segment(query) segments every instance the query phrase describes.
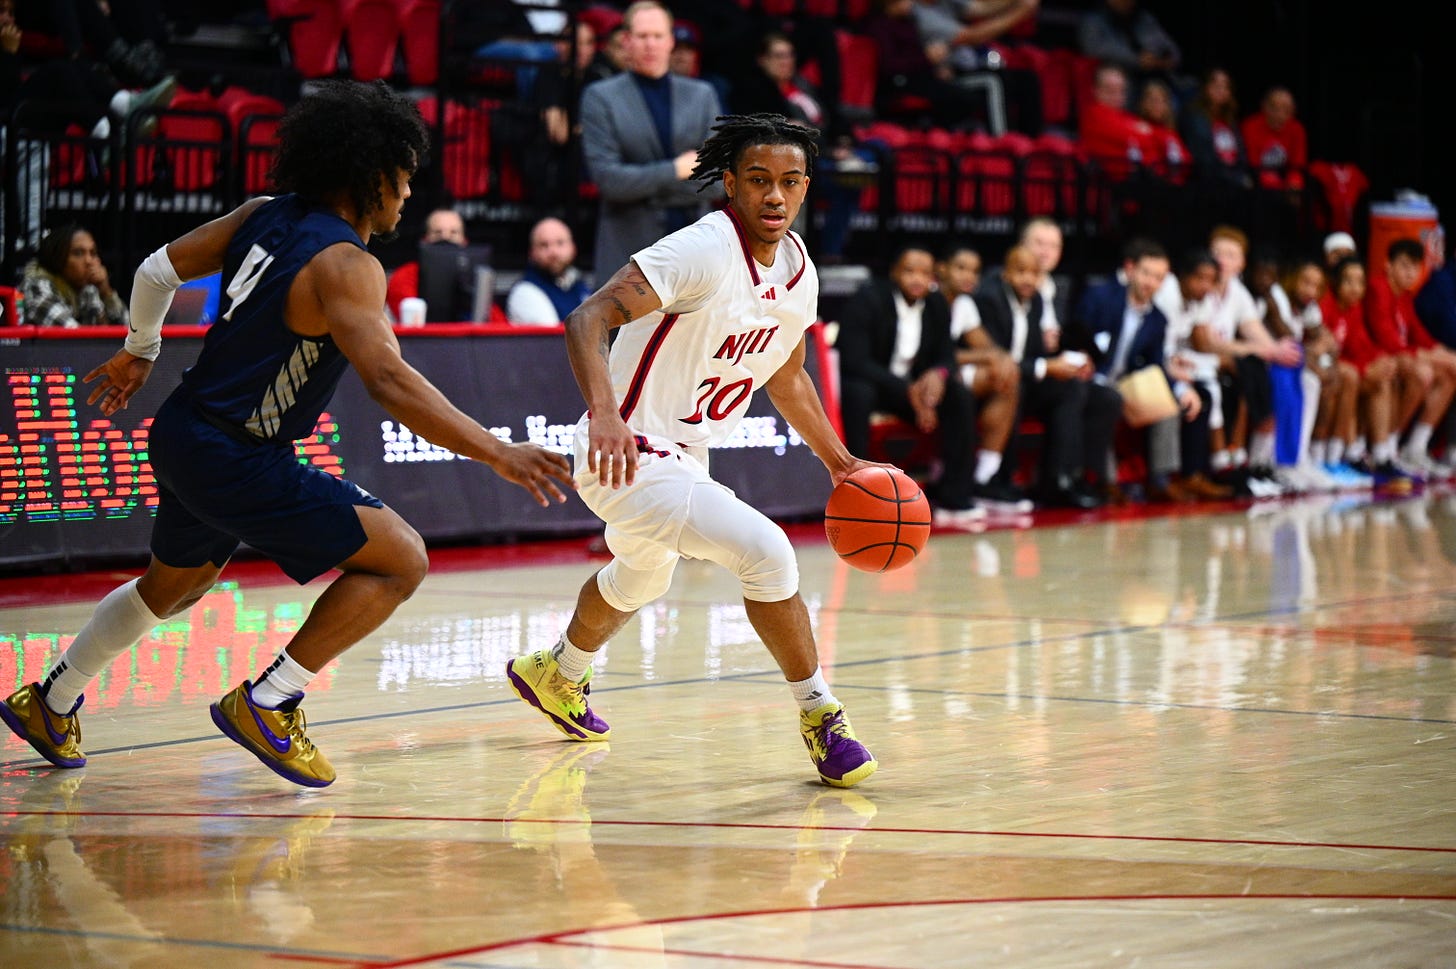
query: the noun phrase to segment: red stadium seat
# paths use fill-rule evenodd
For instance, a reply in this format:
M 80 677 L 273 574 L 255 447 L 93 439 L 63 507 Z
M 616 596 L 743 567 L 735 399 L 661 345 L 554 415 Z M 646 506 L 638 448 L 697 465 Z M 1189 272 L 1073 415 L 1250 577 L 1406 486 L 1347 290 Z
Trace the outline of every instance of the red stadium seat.
M 491 185 L 490 170 L 490 120 L 486 107 L 474 107 L 450 100 L 446 106 L 444 118 L 444 147 L 441 153 L 441 162 L 446 190 L 457 199 L 478 199 L 486 197 Z M 418 107 L 426 123 L 433 128 L 439 116 L 437 102 L 433 97 L 419 101 Z
M 267 11 L 270 19 L 283 25 L 293 66 L 305 78 L 334 76 L 338 68 L 338 58 L 342 37 L 342 16 L 338 0 L 267 0 Z
M 344 47 L 348 56 L 350 76 L 359 81 L 369 81 L 392 78 L 401 33 L 399 0 L 342 0 L 341 15 L 344 32 Z
M 237 163 L 241 176 L 241 186 L 244 194 L 253 195 L 269 191 L 268 175 L 277 138 L 276 134 L 279 120 L 285 109 L 284 104 L 277 99 L 252 92 L 243 87 L 234 85 L 227 88 L 218 97 L 219 105 L 231 124 L 237 140 Z
M 218 188 L 226 165 L 225 153 L 231 144 L 231 126 L 218 100 L 207 92 L 178 89 L 168 108 L 157 113 L 158 126 L 154 136 L 138 142 L 133 158 L 136 167 L 131 184 L 151 187 L 163 191 L 192 192 Z
M 441 8 L 440 0 L 402 0 L 398 10 L 400 36 L 406 75 L 410 84 L 419 86 L 434 85 L 439 77 L 439 39 Z
M 835 31 L 841 68 L 840 85 L 841 108 L 847 116 L 855 120 L 866 120 L 874 117 L 878 57 L 874 39 L 867 36 L 840 29 Z

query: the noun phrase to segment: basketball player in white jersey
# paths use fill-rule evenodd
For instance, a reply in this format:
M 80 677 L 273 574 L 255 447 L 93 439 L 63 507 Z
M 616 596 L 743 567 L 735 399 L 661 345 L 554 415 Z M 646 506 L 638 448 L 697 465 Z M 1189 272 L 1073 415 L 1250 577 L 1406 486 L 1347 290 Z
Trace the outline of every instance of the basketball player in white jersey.
M 871 463 L 851 456 L 834 432 L 804 366 L 806 330 L 817 318 L 818 278 L 800 238 L 789 229 L 805 198 L 817 133 L 777 115 L 723 116 L 701 149 L 693 177 L 726 189 L 728 206 L 640 251 L 565 321 L 568 355 L 589 409 L 578 424 L 574 469 L 582 498 L 606 524 L 605 539 L 615 558 L 584 584 L 566 632 L 554 648 L 511 660 L 507 673 L 514 690 L 574 741 L 606 740 L 610 728 L 586 703 L 594 653 L 641 608 L 666 592 L 681 556 L 718 562 L 739 576 L 748 619 L 781 668 L 799 705 L 801 732 L 822 781 L 847 788 L 872 775 L 878 764 L 857 738 L 821 670 L 808 613 L 799 592 L 795 553 L 782 529 L 709 476 L 709 446 L 725 442 L 760 387 L 826 466 L 834 484 Z

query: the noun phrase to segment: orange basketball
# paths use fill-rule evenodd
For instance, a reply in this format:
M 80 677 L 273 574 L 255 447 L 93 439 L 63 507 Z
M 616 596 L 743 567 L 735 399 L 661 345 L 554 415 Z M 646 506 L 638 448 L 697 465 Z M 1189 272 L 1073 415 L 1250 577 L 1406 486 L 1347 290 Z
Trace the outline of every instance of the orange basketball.
M 832 491 L 825 510 L 825 530 L 830 544 L 842 559 L 857 569 L 869 572 L 887 572 L 901 568 L 913 560 L 924 547 L 930 533 L 931 513 L 929 503 L 920 488 L 909 476 L 895 468 L 871 467 L 854 472 Z

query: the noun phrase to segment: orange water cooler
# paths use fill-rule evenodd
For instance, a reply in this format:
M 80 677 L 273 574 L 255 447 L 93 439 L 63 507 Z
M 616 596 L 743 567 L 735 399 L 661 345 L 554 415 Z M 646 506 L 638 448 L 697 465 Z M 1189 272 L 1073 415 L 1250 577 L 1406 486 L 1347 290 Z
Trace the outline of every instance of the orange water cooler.
M 1383 276 L 1386 270 L 1387 249 L 1392 242 L 1401 238 L 1415 238 L 1422 244 L 1426 254 L 1417 290 L 1431 271 L 1442 264 L 1444 256 L 1444 232 L 1438 218 L 1438 210 L 1425 199 L 1412 199 L 1388 203 L 1373 203 L 1370 208 L 1367 271 L 1371 277 Z

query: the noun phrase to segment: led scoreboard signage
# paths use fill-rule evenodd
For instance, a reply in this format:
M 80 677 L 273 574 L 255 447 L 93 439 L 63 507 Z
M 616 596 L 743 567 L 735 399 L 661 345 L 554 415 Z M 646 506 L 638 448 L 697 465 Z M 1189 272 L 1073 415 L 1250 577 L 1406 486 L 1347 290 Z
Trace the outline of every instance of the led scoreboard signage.
M 72 331 L 0 330 L 0 565 L 13 568 L 145 554 L 158 496 L 146 455 L 151 418 L 200 350 L 202 328 L 168 328 L 162 354 L 149 381 L 126 409 L 108 418 L 85 400 L 91 389 L 81 377 L 113 354 L 123 338 L 119 328 Z M 295 445 L 300 460 L 349 478 L 384 499 L 428 539 L 463 540 L 574 533 L 596 528 L 598 520 L 573 496 L 565 506 L 540 509 L 525 491 L 445 449 L 432 445 L 379 409 L 350 370 L 311 438 Z M 491 327 L 442 325 L 404 332 L 404 356 L 454 401 L 504 441 L 528 440 L 568 454 L 581 403 L 557 328 L 506 329 Z M 731 441 L 712 455 L 714 475 L 768 515 L 793 518 L 822 510 L 829 480 L 818 460 L 759 393 Z M 810 353 L 810 373 L 819 380 L 820 354 Z

